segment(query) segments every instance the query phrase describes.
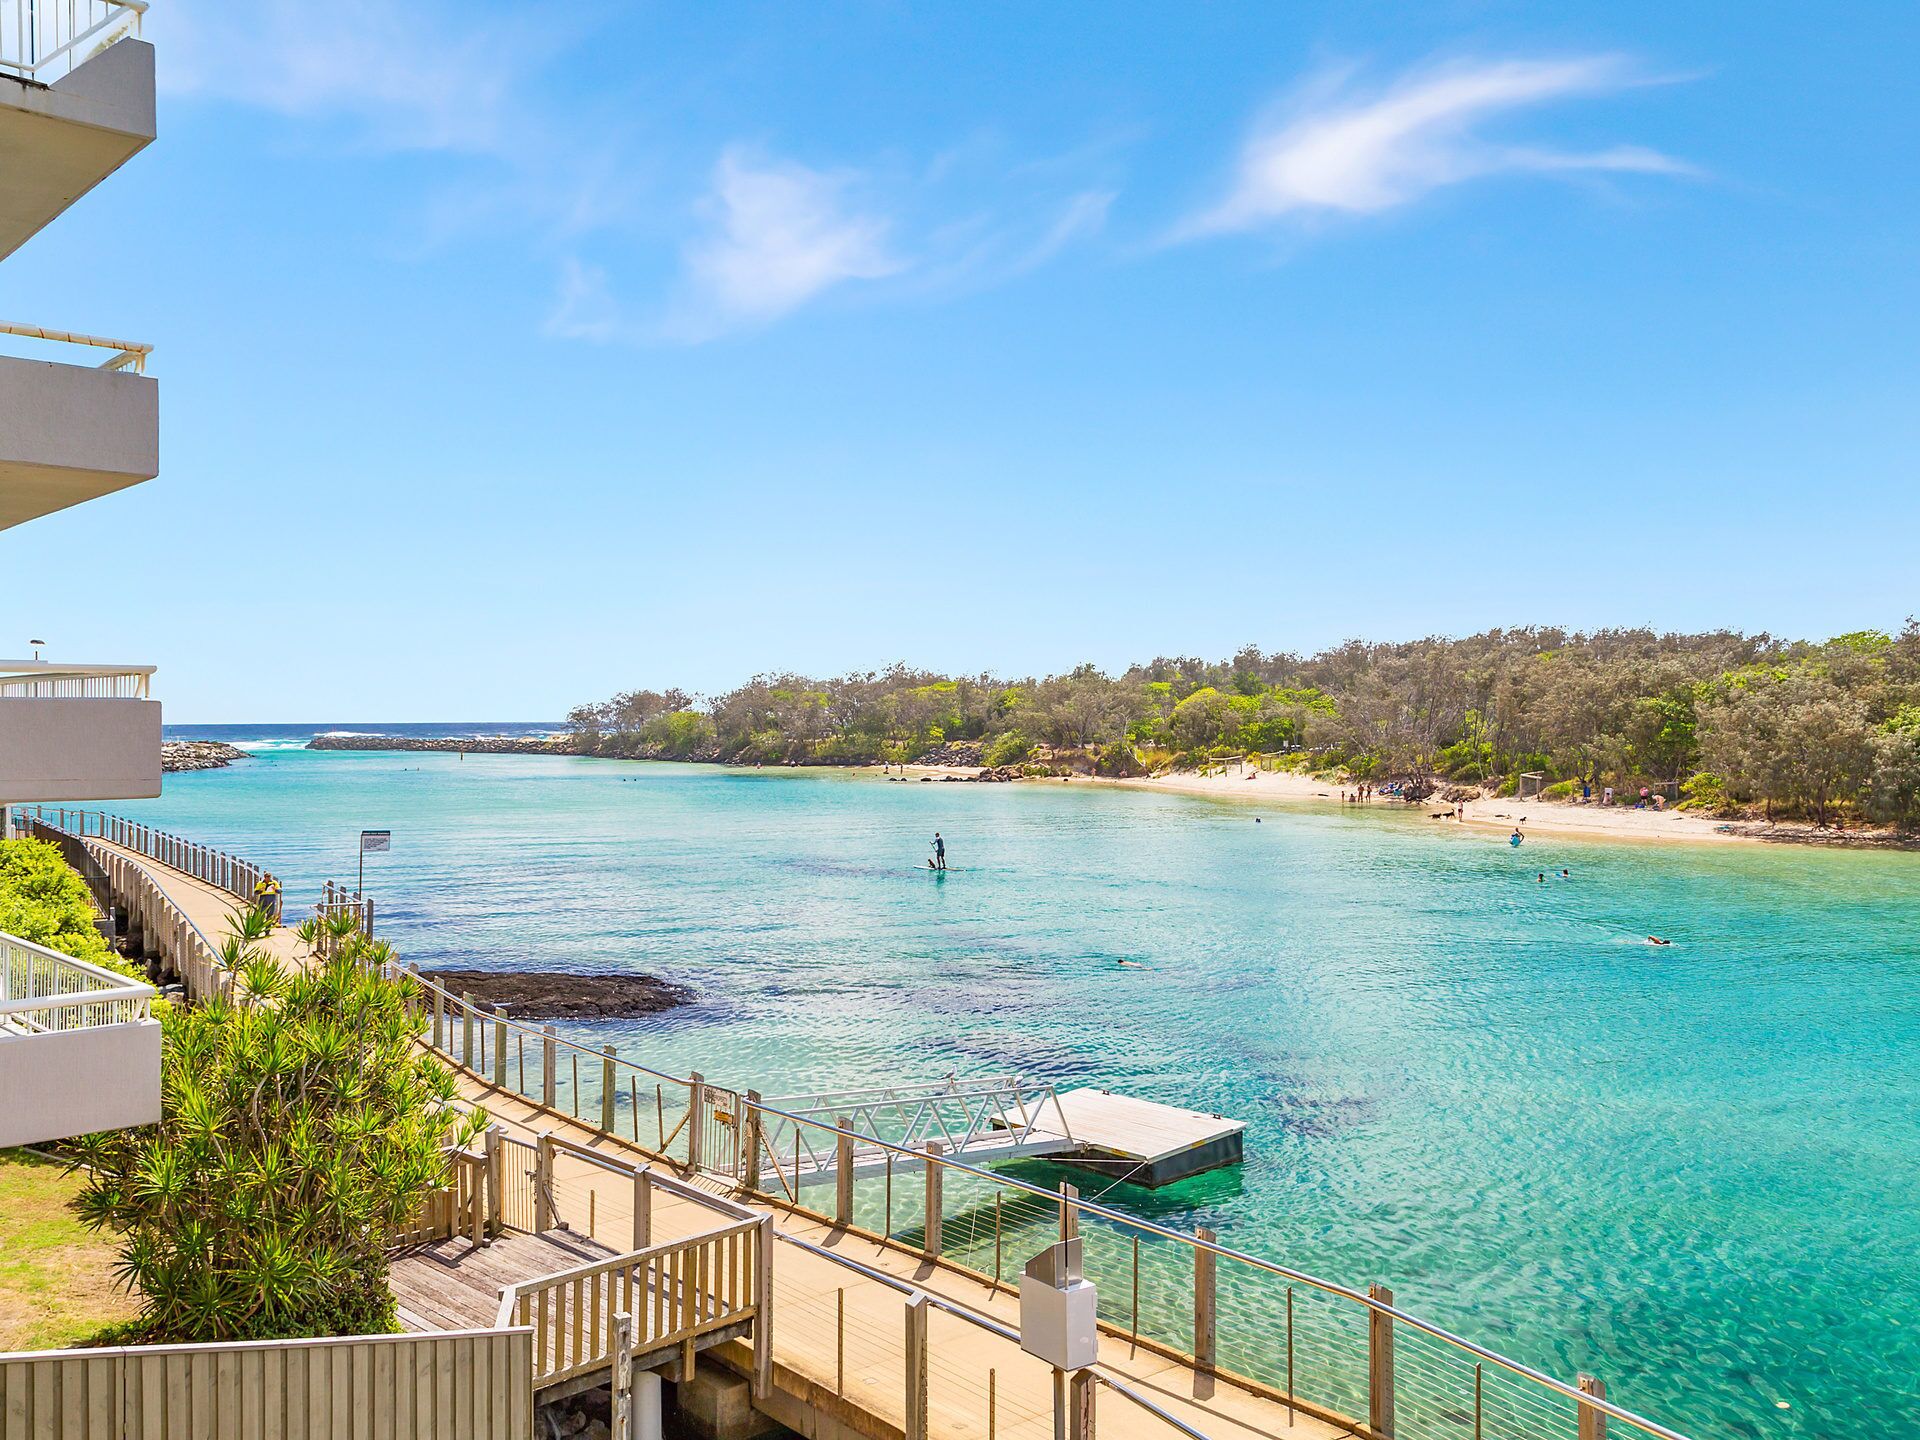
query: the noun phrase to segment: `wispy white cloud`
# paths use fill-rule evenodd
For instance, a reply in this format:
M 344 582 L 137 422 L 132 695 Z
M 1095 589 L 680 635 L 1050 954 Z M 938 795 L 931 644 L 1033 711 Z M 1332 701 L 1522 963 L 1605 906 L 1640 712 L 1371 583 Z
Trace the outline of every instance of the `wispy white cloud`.
M 360 141 L 377 148 L 490 152 L 512 143 L 511 105 L 517 83 L 570 38 L 562 28 L 516 20 L 485 19 L 437 0 L 331 0 L 322 6 L 297 0 L 255 0 L 247 5 L 170 5 L 154 17 L 160 62 L 159 83 L 168 93 L 225 99 L 289 116 L 342 119 L 355 124 Z
M 686 292 L 669 329 L 689 338 L 766 323 L 847 282 L 875 280 L 899 274 L 910 265 L 891 248 L 891 219 L 855 201 L 859 176 L 848 171 L 830 173 L 757 155 L 740 145 L 723 151 L 713 173 L 711 188 L 698 207 L 708 229 L 683 248 Z
M 1572 59 L 1457 62 L 1409 74 L 1381 92 L 1357 94 L 1350 72 L 1324 76 L 1301 92 L 1290 105 L 1259 124 L 1244 145 L 1233 184 L 1224 199 L 1181 227 L 1181 238 L 1250 229 L 1285 218 L 1314 214 L 1370 214 L 1405 205 L 1441 187 L 1502 172 L 1632 171 L 1646 173 L 1684 173 L 1691 167 L 1655 151 L 1626 145 L 1584 153 L 1500 144 L 1480 132 L 1497 117 L 1560 100 L 1605 94 L 1644 82 L 1620 56 L 1592 56 Z
M 547 335 L 557 338 L 603 342 L 619 336 L 622 323 L 619 308 L 610 294 L 605 270 L 570 256 L 563 259 L 558 293 L 543 328 Z

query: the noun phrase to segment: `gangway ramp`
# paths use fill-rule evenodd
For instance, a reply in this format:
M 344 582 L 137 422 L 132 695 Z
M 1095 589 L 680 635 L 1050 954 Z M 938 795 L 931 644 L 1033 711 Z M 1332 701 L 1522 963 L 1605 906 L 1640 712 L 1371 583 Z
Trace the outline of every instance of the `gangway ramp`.
M 1091 1087 L 1060 1093 L 1053 1086 L 1009 1076 L 963 1080 L 951 1075 L 937 1082 L 777 1097 L 762 1102 L 763 1141 L 782 1171 L 804 1181 L 834 1175 L 845 1147 L 854 1175 L 882 1170 L 900 1150 L 920 1150 L 936 1142 L 943 1154 L 977 1165 L 1026 1158 L 1051 1158 L 1153 1188 L 1200 1172 L 1241 1162 L 1244 1122 Z M 835 1131 L 850 1131 L 855 1139 L 843 1148 Z

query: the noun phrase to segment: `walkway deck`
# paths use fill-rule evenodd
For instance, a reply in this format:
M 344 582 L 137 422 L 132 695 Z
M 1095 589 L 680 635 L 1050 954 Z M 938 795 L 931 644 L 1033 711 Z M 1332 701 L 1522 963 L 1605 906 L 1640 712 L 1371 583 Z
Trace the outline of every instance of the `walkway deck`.
M 901 1291 L 792 1243 L 775 1243 L 773 1261 L 775 1392 L 835 1416 L 858 1433 L 880 1440 L 900 1440 L 905 1424 L 905 1304 Z M 937 1310 L 931 1317 L 930 1440 L 977 1440 L 988 1432 L 988 1397 L 994 1395 L 994 1434 L 1011 1440 L 1044 1440 L 1052 1434 L 1051 1370 L 1016 1344 Z M 1326 1440 L 1354 1433 L 1176 1361 L 1108 1334 L 1103 1339 L 1100 1368 L 1214 1440 Z M 1013 1327 L 1018 1325 L 1017 1295 L 894 1248 L 773 1207 L 775 1234 L 819 1246 L 842 1258 Z M 617 1245 L 632 1229 L 632 1186 L 564 1154 L 555 1162 L 555 1190 L 568 1214 L 594 1213 L 596 1232 Z M 644 1154 L 632 1145 L 462 1075 L 461 1092 L 517 1137 L 530 1142 L 542 1129 L 628 1159 Z M 220 940 L 233 900 L 198 879 L 110 845 L 148 871 L 211 939 Z M 1101 1440 L 1178 1440 L 1172 1426 L 1111 1392 L 1099 1401 Z M 692 1201 L 660 1196 L 651 1219 L 656 1242 L 691 1234 L 711 1221 Z M 283 926 L 267 946 L 291 962 L 300 954 L 296 938 Z M 840 1390 L 840 1334 L 844 1333 L 844 1391 Z M 714 1351 L 744 1373 L 745 1359 Z M 844 1332 L 836 1319 L 844 1304 Z
M 551 1231 L 536 1235 L 510 1231 L 477 1248 L 465 1236 L 434 1242 L 395 1258 L 387 1269 L 403 1329 L 419 1332 L 488 1329 L 497 1323 L 503 1289 L 509 1285 L 609 1258 L 617 1253 L 608 1246 L 563 1232 Z

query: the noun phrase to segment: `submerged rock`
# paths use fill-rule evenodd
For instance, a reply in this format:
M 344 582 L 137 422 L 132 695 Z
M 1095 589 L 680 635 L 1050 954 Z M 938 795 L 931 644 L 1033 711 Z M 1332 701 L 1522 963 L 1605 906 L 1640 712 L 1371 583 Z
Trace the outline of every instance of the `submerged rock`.
M 441 969 L 421 973 L 455 995 L 472 994 L 476 1002 L 484 1006 L 504 1005 L 512 1016 L 533 1019 L 631 1018 L 659 1013 L 689 1003 L 693 997 L 689 989 L 648 975 L 628 973 L 601 974 L 560 971 L 508 971 Z

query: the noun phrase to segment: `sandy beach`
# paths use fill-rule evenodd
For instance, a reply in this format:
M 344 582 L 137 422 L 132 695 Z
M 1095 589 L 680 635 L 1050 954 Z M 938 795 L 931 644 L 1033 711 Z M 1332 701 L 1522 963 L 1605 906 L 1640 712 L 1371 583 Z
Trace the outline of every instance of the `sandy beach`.
M 1510 833 L 1517 826 L 1525 834 L 1549 834 L 1600 840 L 1651 841 L 1702 843 L 1783 843 L 1911 849 L 1910 844 L 1891 832 L 1871 829 L 1824 829 L 1808 824 L 1726 819 L 1673 810 L 1636 809 L 1629 805 L 1604 806 L 1488 797 L 1466 802 L 1464 820 L 1433 819 L 1435 827 L 1461 825 Z M 1184 772 L 1127 780 L 1094 779 L 1071 782 L 1152 789 L 1225 799 L 1338 805 L 1343 789 L 1350 793 L 1353 787 L 1294 772 L 1227 773 Z M 1452 812 L 1452 807 L 1436 797 L 1415 807 L 1385 796 L 1362 803 L 1369 808 L 1385 808 L 1431 816 Z

